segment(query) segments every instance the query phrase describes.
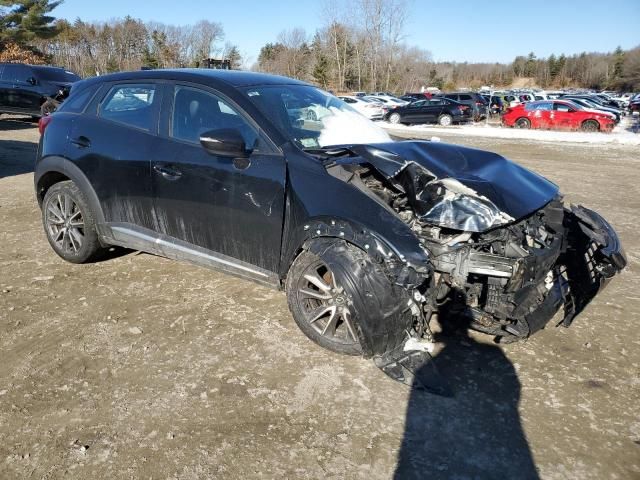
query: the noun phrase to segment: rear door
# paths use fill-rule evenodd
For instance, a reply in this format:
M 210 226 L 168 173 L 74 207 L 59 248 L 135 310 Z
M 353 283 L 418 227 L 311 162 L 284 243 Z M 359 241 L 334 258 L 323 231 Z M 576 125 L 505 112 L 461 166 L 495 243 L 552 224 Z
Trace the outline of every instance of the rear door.
M 11 85 L 8 91 L 7 104 L 10 109 L 15 111 L 33 113 L 39 113 L 40 109 L 40 95 L 33 92 L 37 92 L 37 86 L 32 83 L 35 79 L 31 68 L 25 65 L 15 64 L 10 64 L 5 66 L 3 75 Z
M 166 96 L 163 108 L 163 133 L 154 150 L 152 166 L 153 187 L 158 224 L 158 232 L 183 242 L 228 257 L 224 262 L 240 269 L 235 259 L 271 272 L 277 271 L 279 262 L 285 198 L 285 158 L 243 111 L 231 99 L 212 89 L 198 85 L 176 84 Z M 205 150 L 200 143 L 200 136 L 207 131 L 225 128 L 239 129 L 248 147 L 253 149 L 248 159 L 237 159 L 213 155 Z
M 447 100 L 444 100 L 440 98 L 435 98 L 426 101 L 424 110 L 425 112 L 425 121 L 429 123 L 433 123 L 437 122 L 444 109 L 447 104 Z
M 553 102 L 553 109 L 552 114 L 553 118 L 552 122 L 556 129 L 575 129 L 579 128 L 576 110 L 564 103 L 558 102 Z
M 85 113 L 74 120 L 69 141 L 69 156 L 82 169 L 94 188 L 102 206 L 106 222 L 155 230 L 157 224 L 153 216 L 153 205 L 150 170 L 150 161 L 152 149 L 157 136 L 159 107 L 161 102 L 161 84 L 144 81 L 133 83 L 105 84 Z
M 2 75 L 0 79 L 1 83 L 0 87 L 1 87 L 0 101 L 3 109 L 14 111 L 19 108 L 19 93 L 16 88 L 15 84 L 21 65 L 13 64 L 5 64 L 2 70 Z
M 529 118 L 531 121 L 534 128 L 541 128 L 546 129 L 554 127 L 553 123 L 552 114 L 553 109 L 552 102 L 541 102 L 533 104 L 527 103 L 524 110 L 528 110 L 532 109 L 533 111 Z
M 412 123 L 423 123 L 426 114 L 424 108 L 426 101 L 420 100 L 401 108 L 400 110 L 403 122 Z

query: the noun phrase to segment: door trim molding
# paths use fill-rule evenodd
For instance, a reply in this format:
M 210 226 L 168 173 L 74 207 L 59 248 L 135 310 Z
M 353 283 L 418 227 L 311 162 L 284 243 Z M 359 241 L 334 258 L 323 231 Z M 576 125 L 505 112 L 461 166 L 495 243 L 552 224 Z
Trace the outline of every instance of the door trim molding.
M 280 277 L 275 273 L 225 255 L 196 246 L 170 236 L 159 234 L 148 229 L 126 223 L 107 223 L 100 226 L 100 230 L 103 238 L 106 243 L 151 253 L 176 260 L 189 262 L 198 265 L 203 266 L 234 275 L 242 278 L 249 279 L 274 288 L 281 289 Z

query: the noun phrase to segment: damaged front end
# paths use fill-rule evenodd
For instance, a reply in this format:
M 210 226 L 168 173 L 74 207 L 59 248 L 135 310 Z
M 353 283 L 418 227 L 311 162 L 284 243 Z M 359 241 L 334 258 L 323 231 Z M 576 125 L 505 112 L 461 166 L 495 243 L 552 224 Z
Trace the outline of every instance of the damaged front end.
M 497 337 L 498 341 L 509 342 L 528 337 L 545 326 L 561 310 L 558 323 L 567 327 L 614 275 L 626 266 L 626 258 L 617 235 L 610 225 L 598 214 L 581 206 L 565 206 L 556 186 L 547 180 L 495 154 L 428 142 L 397 142 L 391 144 L 357 145 L 322 151 L 328 172 L 375 198 L 411 228 L 429 258 L 431 275 L 419 286 L 407 285 L 420 310 L 421 320 L 412 335 L 430 339 L 429 321 L 433 312 L 443 317 L 468 316 L 472 328 Z M 402 377 L 403 363 L 417 363 L 399 346 L 395 350 L 379 356 L 376 363 L 393 377 Z

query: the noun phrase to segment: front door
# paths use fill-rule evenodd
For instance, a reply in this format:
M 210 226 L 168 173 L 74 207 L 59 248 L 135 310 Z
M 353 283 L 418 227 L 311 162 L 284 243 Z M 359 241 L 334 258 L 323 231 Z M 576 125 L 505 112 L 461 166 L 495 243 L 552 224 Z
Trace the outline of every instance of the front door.
M 175 85 L 163 105 L 166 118 L 164 131 L 153 152 L 152 171 L 156 216 L 160 233 L 181 241 L 273 272 L 277 271 L 280 253 L 285 193 L 285 159 L 259 130 L 232 101 L 214 91 L 187 85 Z M 200 143 L 200 137 L 204 132 L 225 128 L 238 129 L 252 153 L 248 159 L 237 159 L 209 154 Z

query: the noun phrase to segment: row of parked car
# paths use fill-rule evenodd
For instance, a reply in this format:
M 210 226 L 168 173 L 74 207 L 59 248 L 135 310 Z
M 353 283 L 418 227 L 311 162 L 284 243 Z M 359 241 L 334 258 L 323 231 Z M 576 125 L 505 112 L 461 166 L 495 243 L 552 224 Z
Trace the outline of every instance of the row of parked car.
M 384 92 L 365 93 L 357 92 L 349 96 L 340 96 L 341 99 L 372 120 L 385 120 L 395 124 L 419 124 L 432 123 L 444 126 L 481 120 L 488 115 L 500 115 L 502 124 L 508 127 L 582 130 L 587 131 L 611 131 L 626 113 L 640 110 L 640 94 L 603 92 L 570 91 L 495 91 L 488 93 L 477 92 L 419 93 L 408 93 L 402 96 L 397 96 Z
M 372 120 L 385 120 L 396 124 L 437 123 L 443 126 L 482 119 L 489 113 L 488 101 L 478 94 L 471 92 L 460 92 L 442 93 L 434 95 L 427 93 L 409 93 L 400 97 L 384 92 L 376 92 L 369 94 L 357 92 L 352 95 L 338 97 L 355 109 Z

